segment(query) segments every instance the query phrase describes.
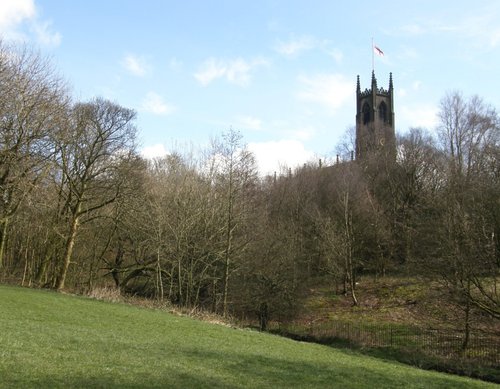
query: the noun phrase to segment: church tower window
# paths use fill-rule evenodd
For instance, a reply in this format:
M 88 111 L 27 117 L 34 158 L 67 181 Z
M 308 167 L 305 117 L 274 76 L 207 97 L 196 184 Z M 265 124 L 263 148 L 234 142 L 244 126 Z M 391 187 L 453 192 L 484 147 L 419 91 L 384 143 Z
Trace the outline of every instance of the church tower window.
M 385 102 L 381 102 L 378 109 L 379 114 L 379 118 L 382 122 L 386 123 L 387 121 L 387 104 L 386 106 Z
M 370 116 L 370 108 L 369 104 L 365 102 L 363 106 L 362 112 L 363 114 L 363 124 L 365 124 L 365 125 L 369 123 L 371 119 Z

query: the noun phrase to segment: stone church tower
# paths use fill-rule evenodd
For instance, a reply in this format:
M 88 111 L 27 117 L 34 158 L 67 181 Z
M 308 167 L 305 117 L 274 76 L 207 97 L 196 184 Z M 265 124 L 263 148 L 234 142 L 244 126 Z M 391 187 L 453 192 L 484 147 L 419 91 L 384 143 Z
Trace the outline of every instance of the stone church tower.
M 393 97 L 394 93 L 392 74 L 390 72 L 389 87 L 387 90 L 383 88 L 378 88 L 374 71 L 372 74 L 371 89 L 367 89 L 361 91 L 359 74 L 357 78 L 357 83 L 356 98 L 357 102 L 356 125 L 356 160 L 366 160 L 372 155 L 391 155 L 395 156 L 396 148 L 394 116 L 394 101 Z

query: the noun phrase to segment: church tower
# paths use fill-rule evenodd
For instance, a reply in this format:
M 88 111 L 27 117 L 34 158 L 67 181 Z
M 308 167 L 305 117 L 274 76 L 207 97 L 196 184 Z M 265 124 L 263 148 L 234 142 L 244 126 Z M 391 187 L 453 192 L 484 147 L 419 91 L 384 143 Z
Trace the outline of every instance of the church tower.
M 395 136 L 394 113 L 394 101 L 393 97 L 394 93 L 392 74 L 390 72 L 389 87 L 387 90 L 383 88 L 378 88 L 374 72 L 372 72 L 371 89 L 366 89 L 361 91 L 359 74 L 357 78 L 357 83 L 356 98 L 357 102 L 356 125 L 356 160 L 365 160 L 373 154 L 380 155 L 395 155 L 395 149 L 396 141 Z

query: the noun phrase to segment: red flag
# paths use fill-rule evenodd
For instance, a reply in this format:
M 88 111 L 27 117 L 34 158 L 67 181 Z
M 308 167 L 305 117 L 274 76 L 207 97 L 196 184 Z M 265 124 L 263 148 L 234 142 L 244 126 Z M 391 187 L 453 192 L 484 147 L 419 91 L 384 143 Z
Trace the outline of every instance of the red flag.
M 373 48 L 375 53 L 380 56 L 384 56 L 384 52 L 378 47 L 374 45 Z

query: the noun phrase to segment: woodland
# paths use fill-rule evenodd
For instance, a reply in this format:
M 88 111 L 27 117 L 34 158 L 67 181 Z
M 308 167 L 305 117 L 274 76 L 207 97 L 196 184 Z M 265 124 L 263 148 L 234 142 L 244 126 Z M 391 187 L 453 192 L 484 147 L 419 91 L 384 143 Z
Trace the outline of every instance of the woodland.
M 439 105 L 439 125 L 434 129 L 411 128 L 397 135 L 396 153 L 374 152 L 361 161 L 351 159 L 353 130 L 348 130 L 335 160 L 322 159 L 291 170 L 288 166 L 268 177 L 259 174 L 255 160 L 239 132 L 229 128 L 204 149 L 185 148 L 151 161 L 140 156 L 137 144 L 136 112 L 100 97 L 85 102 L 73 100 L 68 86 L 49 61 L 31 49 L 0 44 L 0 282 L 85 293 L 102 286 L 182 307 L 253 320 L 264 330 L 271 321 L 292 320 L 307 286 L 319 279 L 350 298 L 353 307 L 361 303 L 355 287 L 361 278 L 404 272 L 446 286 L 440 304 L 459 307 L 467 331 L 472 314 L 500 320 L 500 119 L 496 109 L 477 96 L 464 96 L 458 91 L 446 92 Z

